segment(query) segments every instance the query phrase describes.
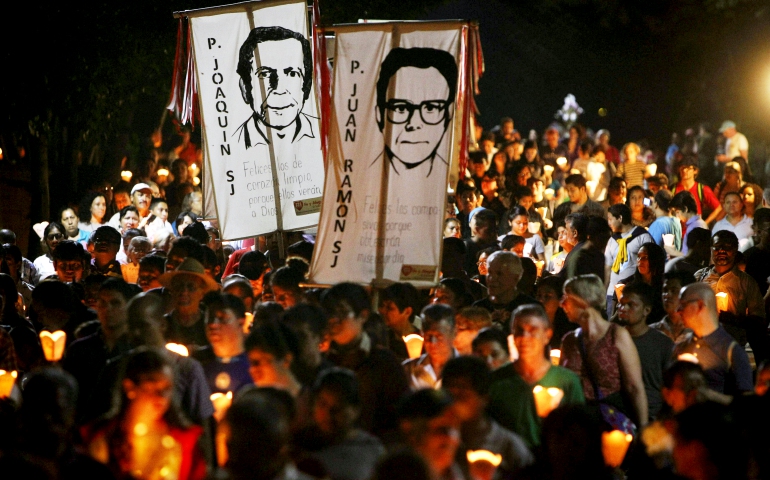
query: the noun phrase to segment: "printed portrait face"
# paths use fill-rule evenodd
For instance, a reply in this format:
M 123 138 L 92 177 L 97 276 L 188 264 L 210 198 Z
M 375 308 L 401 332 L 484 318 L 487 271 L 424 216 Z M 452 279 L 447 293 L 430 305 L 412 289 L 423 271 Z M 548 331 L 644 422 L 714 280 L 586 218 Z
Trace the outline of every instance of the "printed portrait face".
M 258 62 L 254 62 L 251 90 L 254 110 L 261 118 L 265 124 L 277 129 L 281 129 L 293 123 L 301 111 L 304 104 L 303 86 L 304 78 L 309 73 L 304 71 L 302 44 L 297 40 L 292 38 L 275 41 L 267 41 L 257 44 L 257 50 Z
M 388 95 L 384 113 L 391 132 L 390 137 L 386 137 L 386 146 L 392 154 L 407 165 L 418 164 L 428 159 L 433 155 L 442 139 L 446 129 L 450 105 L 447 100 L 450 89 L 444 77 L 435 67 L 419 68 L 409 66 L 400 68 L 391 78 L 388 92 L 394 92 L 392 96 Z

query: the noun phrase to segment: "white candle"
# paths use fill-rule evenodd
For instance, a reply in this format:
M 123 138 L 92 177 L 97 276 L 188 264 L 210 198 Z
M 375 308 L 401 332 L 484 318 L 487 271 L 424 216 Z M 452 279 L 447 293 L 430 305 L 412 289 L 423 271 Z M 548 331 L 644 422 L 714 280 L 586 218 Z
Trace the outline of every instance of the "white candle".
M 663 241 L 665 246 L 669 246 L 670 247 L 674 246 L 674 234 L 662 234 Z
M 614 431 L 602 433 L 602 452 L 605 460 L 605 464 L 611 468 L 615 468 L 621 465 L 631 442 L 633 439 L 632 435 L 623 432 L 618 430 L 612 430 Z
M 183 345 L 174 343 L 169 343 L 165 345 L 166 349 L 177 354 L 181 356 L 185 356 L 185 357 L 189 356 L 189 352 L 187 348 Z
M 728 294 L 725 292 L 721 292 L 716 294 L 716 301 L 717 311 L 719 312 L 728 311 Z
M 657 165 L 655 164 L 650 164 L 646 166 L 646 169 L 649 176 L 653 176 L 656 174 L 657 170 Z
M 243 327 L 243 332 L 247 334 L 249 333 L 252 327 L 253 323 L 253 314 L 249 312 L 245 312 L 245 321 Z
M 559 349 L 551 349 L 550 354 L 551 361 L 553 365 L 558 366 L 560 361 L 560 357 L 561 353 Z
M 697 355 L 689 353 L 685 353 L 678 355 L 677 359 L 680 361 L 684 361 L 693 363 L 698 364 L 699 362 Z
M 217 421 L 221 421 L 230 405 L 231 405 L 233 396 L 232 392 L 228 391 L 226 394 L 222 393 L 215 393 L 210 396 L 210 399 L 215 409 L 214 416 Z
M 406 345 L 407 351 L 410 359 L 418 358 L 422 355 L 423 343 L 424 341 L 423 337 L 417 334 L 410 334 L 402 337 Z
M 558 165 L 563 168 L 568 162 L 567 158 L 565 157 L 558 157 L 556 161 L 557 165 Z
M 482 461 L 489 463 L 495 467 L 498 467 L 501 463 L 503 457 L 499 454 L 495 454 L 487 450 L 469 450 L 466 455 L 468 462 L 471 463 Z
M 555 168 L 551 165 L 545 165 L 543 168 L 545 174 L 549 176 L 553 173 L 554 169 Z
M 538 416 L 543 417 L 547 417 L 554 409 L 558 407 L 561 400 L 564 394 L 563 390 L 555 387 L 545 388 L 539 385 L 536 385 L 533 390 L 533 394 L 535 401 Z
M 41 344 L 46 360 L 50 362 L 58 362 L 62 358 L 66 342 L 66 334 L 63 330 L 58 330 L 53 333 L 45 330 L 40 333 L 40 338 Z
M 625 284 L 619 284 L 616 284 L 614 288 L 617 299 L 619 300 L 621 299 L 623 290 L 625 286 Z

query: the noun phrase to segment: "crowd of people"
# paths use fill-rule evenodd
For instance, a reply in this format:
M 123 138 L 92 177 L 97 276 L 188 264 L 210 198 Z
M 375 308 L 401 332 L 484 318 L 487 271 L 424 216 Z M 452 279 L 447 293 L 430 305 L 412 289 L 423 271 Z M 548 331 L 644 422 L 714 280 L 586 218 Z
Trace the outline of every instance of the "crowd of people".
M 187 139 L 168 171 L 149 159 L 134 180 L 93 190 L 77 205 L 64 205 L 40 232 L 43 254 L 31 261 L 24 256 L 11 229 L 0 229 L 0 468 L 12 478 L 199 479 L 460 479 L 765 478 L 770 476 L 767 395 L 770 383 L 768 321 L 770 261 L 770 193 L 751 177 L 746 140 L 731 121 L 724 122 L 712 148 L 702 142 L 671 150 L 660 160 L 637 142 L 615 148 L 606 129 L 592 134 L 579 124 L 548 127 L 542 137 L 523 140 L 508 117 L 492 130 L 479 132 L 463 177 L 452 189 L 446 214 L 440 284 L 424 291 L 402 282 L 378 290 L 347 282 L 325 287 L 307 286 L 314 239 L 308 232 L 287 233 L 285 253 L 272 236 L 234 242 L 222 241 L 215 220 L 204 220 L 195 146 Z M 620 430 L 628 452 L 613 456 L 609 433 Z M 63 353 L 47 345 L 52 336 L 63 335 Z

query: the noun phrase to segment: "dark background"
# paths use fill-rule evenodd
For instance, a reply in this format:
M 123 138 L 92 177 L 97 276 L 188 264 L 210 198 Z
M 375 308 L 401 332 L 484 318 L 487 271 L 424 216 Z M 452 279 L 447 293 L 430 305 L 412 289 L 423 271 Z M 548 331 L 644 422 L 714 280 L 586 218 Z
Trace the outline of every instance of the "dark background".
M 728 118 L 737 122 L 740 131 L 749 136 L 751 156 L 766 156 L 763 147 L 770 123 L 770 1 L 710 0 L 625 2 L 616 0 L 488 0 L 416 0 L 402 3 L 389 0 L 320 0 L 323 23 L 354 22 L 360 19 L 473 19 L 479 22 L 487 70 L 480 82 L 480 124 L 491 129 L 502 116 L 512 116 L 524 137 L 532 128 L 541 134 L 571 92 L 585 111 L 579 121 L 594 130 L 609 128 L 614 146 L 645 139 L 657 151 L 665 151 L 672 134 L 707 120 L 715 129 Z M 169 94 L 177 27 L 173 11 L 220 5 L 225 2 L 139 0 L 71 6 L 46 0 L 13 4 L 0 19 L 0 40 L 3 46 L 0 91 L 0 224 L 28 231 L 30 224 L 48 218 L 66 202 L 75 202 L 99 179 L 117 180 L 123 158 L 129 167 L 147 154 L 149 134 L 159 125 Z M 171 121 L 164 122 L 164 148 L 173 148 L 178 139 Z M 599 117 L 598 108 L 607 108 L 608 116 Z

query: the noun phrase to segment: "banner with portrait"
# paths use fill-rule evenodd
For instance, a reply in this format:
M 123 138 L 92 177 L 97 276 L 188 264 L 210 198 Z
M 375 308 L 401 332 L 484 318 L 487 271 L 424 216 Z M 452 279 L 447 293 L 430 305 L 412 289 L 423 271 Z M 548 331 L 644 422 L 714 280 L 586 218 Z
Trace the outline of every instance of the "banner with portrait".
M 279 231 L 296 230 L 315 227 L 318 223 L 323 185 L 324 171 L 313 70 L 313 54 L 306 1 L 284 0 L 241 3 L 227 6 L 183 12 L 189 18 L 197 79 L 205 165 L 204 170 L 204 196 L 216 212 L 223 239 L 234 240 Z
M 442 22 L 396 22 L 338 26 L 331 28 L 336 35 L 335 41 L 332 104 L 324 200 L 310 275 L 314 283 L 327 284 L 348 281 L 377 286 L 404 280 L 418 286 L 434 285 L 438 280 L 441 261 L 443 220 L 445 216 L 450 165 L 455 164 L 459 146 L 456 125 L 466 117 L 459 105 L 466 71 L 464 57 L 468 25 L 465 21 Z

